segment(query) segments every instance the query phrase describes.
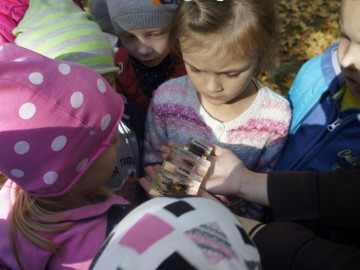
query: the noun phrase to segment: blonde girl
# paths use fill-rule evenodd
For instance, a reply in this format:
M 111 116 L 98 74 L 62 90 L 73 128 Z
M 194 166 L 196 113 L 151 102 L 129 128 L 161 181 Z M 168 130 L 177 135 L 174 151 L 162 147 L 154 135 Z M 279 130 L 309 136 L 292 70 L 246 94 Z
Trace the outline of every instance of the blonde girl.
M 121 97 L 115 93 L 105 79 L 90 69 L 81 65 L 50 59 L 27 49 L 12 44 L 0 45 L 0 133 L 1 147 L 0 170 L 8 179 L 0 191 L 0 266 L 7 269 L 87 269 L 108 233 L 126 212 L 127 201 L 121 197 L 114 195 L 104 187 L 114 169 L 120 144 L 117 127 L 122 116 L 124 107 Z
M 161 162 L 159 147 L 172 139 L 184 145 L 190 136 L 199 141 L 217 144 L 230 149 L 252 170 L 267 172 L 273 169 L 285 142 L 291 117 L 291 110 L 287 100 L 274 92 L 254 77 L 271 64 L 276 38 L 274 5 L 272 0 L 230 0 L 218 1 L 194 0 L 192 1 L 181 1 L 174 15 L 169 36 L 171 44 L 183 58 L 188 75 L 167 82 L 160 86 L 154 94 L 147 116 L 145 148 L 145 164 Z M 263 219 L 263 211 L 256 205 L 243 201 L 234 208 L 235 213 L 258 219 Z

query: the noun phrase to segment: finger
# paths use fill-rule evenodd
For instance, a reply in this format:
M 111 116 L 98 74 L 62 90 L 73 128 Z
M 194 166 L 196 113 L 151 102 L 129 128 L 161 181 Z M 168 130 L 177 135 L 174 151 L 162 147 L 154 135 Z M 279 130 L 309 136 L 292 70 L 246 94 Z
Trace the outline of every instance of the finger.
M 143 189 L 148 193 L 150 189 L 151 185 L 151 181 L 150 183 L 149 180 L 144 177 L 143 177 L 139 179 L 139 182 Z
M 208 192 L 202 189 L 199 189 L 198 194 L 198 196 L 206 198 L 219 202 L 218 199 Z
M 172 140 L 171 139 L 168 143 L 168 146 L 171 148 L 177 146 L 182 147 L 182 145 Z
M 160 145 L 160 151 L 162 152 L 161 154 L 163 159 L 166 159 L 169 154 L 170 154 L 171 150 L 171 148 L 170 147 L 166 145 L 162 145 L 161 147 Z
M 213 156 L 220 156 L 223 152 L 224 150 L 225 149 L 219 146 L 214 144 L 215 145 L 211 145 L 213 148 L 213 152 L 212 150 Z
M 155 169 L 154 166 L 148 166 L 144 168 L 145 173 L 151 178 L 149 180 L 145 179 L 149 182 L 151 182 L 153 178 L 154 179 L 156 177 L 156 173 L 157 174 Z

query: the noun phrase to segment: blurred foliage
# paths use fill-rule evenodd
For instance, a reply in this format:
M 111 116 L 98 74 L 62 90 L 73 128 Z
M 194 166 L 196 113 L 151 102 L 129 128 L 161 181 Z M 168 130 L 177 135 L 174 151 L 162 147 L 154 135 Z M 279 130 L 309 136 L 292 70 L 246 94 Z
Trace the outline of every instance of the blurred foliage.
M 328 46 L 337 41 L 339 33 L 338 25 L 339 19 L 339 10 L 341 1 L 337 0 L 315 0 L 311 1 L 297 0 L 275 0 L 278 23 L 279 39 L 280 47 L 278 51 L 277 66 L 271 78 L 265 75 L 259 77 L 263 81 L 273 89 L 282 94 L 286 95 L 298 70 L 305 61 L 323 52 Z

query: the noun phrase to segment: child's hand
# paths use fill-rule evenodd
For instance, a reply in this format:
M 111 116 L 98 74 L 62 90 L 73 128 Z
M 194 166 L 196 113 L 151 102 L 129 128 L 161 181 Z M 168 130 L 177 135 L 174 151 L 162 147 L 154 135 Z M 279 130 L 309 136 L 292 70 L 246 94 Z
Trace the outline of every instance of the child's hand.
M 177 143 L 173 141 L 169 141 L 168 145 L 163 145 L 160 147 L 160 151 L 163 159 L 165 160 L 170 153 L 171 152 L 171 148 L 176 147 L 174 146 L 182 147 L 182 145 Z
M 151 165 L 144 168 L 144 169 L 146 176 L 147 177 L 141 177 L 139 180 L 140 185 L 142 186 L 148 194 L 151 186 L 152 179 L 153 180 L 156 176 L 155 166 L 153 166 Z M 163 145 L 160 147 L 160 151 L 163 159 L 165 160 L 169 154 L 171 150 L 172 147 L 177 146 L 182 146 L 173 141 L 169 141 L 168 145 Z
M 148 194 L 150 189 L 152 180 L 156 177 L 156 172 L 154 168 L 156 166 L 148 166 L 144 168 L 144 169 L 146 176 L 147 177 L 141 177 L 139 180 L 139 182 L 143 189 L 144 189 Z

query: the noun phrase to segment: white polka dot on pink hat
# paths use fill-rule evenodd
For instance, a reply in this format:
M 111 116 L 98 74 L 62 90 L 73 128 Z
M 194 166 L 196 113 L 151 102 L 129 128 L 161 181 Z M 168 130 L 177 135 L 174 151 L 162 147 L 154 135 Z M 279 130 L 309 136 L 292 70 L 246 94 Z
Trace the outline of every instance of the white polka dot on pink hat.
M 123 113 L 123 103 L 120 96 L 116 94 L 102 77 L 92 70 L 84 66 L 50 59 L 31 51 L 12 44 L 0 45 L 0 153 L 0 171 L 29 193 L 45 197 L 61 195 L 71 188 L 86 170 L 107 147 Z

